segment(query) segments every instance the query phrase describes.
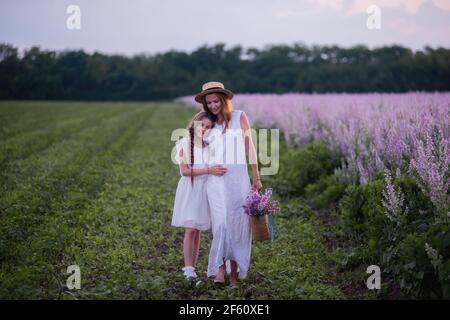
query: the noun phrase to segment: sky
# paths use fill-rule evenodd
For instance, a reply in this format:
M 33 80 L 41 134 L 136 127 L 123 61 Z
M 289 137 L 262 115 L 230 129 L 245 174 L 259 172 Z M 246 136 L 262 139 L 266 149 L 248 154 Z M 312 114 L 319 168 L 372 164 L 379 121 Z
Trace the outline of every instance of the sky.
M 262 49 L 268 45 L 301 43 L 308 46 L 317 45 L 336 45 L 347 47 L 363 44 L 371 48 L 396 44 L 419 50 L 425 46 L 450 48 L 450 0 L 222 0 L 45 0 L 0 0 L 0 42 L 11 44 L 22 49 L 37 45 L 44 49 L 60 50 L 71 49 L 82 49 L 90 53 L 97 52 L 128 55 L 161 53 L 171 50 L 190 52 L 202 46 L 223 43 L 227 49 L 237 45 Z M 379 21 L 379 28 L 367 28 L 367 21 Z M 78 6 L 80 15 L 67 10 L 70 5 Z M 79 28 L 68 28 L 68 21 L 73 22 L 79 22 Z M 380 11 L 367 10 L 373 4 Z

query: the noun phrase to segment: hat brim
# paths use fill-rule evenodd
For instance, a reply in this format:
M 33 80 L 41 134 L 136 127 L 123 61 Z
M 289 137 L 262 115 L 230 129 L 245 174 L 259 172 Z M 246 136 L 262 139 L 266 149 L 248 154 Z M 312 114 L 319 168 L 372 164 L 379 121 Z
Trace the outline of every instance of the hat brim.
M 195 97 L 195 101 L 200 102 L 198 103 L 203 103 L 204 97 L 206 95 L 213 93 L 219 92 L 223 93 L 230 99 L 232 99 L 234 95 L 235 94 L 231 91 L 227 89 L 217 88 L 211 88 L 198 93 Z

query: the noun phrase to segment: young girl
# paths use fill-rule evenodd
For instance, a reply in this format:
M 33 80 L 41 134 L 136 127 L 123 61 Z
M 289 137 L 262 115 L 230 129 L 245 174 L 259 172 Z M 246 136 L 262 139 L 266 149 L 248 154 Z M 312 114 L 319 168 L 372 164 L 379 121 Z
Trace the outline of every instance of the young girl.
M 220 165 L 208 167 L 209 150 L 205 139 L 215 122 L 215 116 L 202 111 L 196 114 L 192 120 L 188 128 L 189 132 L 189 137 L 185 137 L 176 142 L 176 159 L 179 165 L 181 177 L 177 187 L 173 210 L 172 225 L 185 228 L 184 242 L 183 246 L 185 267 L 183 269 L 185 278 L 197 278 L 195 268 L 198 257 L 200 242 L 200 231 L 209 229 L 211 225 L 209 210 L 206 194 L 206 182 L 208 175 L 222 176 L 225 172 L 225 168 Z

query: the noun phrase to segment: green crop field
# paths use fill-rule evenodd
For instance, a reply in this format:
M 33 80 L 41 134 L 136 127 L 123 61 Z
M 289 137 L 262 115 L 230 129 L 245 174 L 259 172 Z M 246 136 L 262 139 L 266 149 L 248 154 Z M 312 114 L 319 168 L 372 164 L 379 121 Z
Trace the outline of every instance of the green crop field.
M 217 288 L 205 274 L 211 236 L 210 232 L 203 233 L 198 269 L 201 276 L 199 282 L 188 282 L 182 275 L 183 260 L 182 253 L 183 230 L 170 226 L 174 196 L 179 176 L 179 169 L 171 160 L 171 151 L 174 146 L 171 136 L 173 129 L 186 127 L 195 111 L 176 103 L 92 103 L 70 102 L 15 102 L 2 101 L 0 105 L 1 150 L 0 155 L 1 179 L 0 214 L 0 299 L 7 299 L 245 299 L 342 299 L 346 297 L 341 289 L 334 254 L 324 245 L 322 225 L 312 218 L 305 218 L 309 209 L 300 201 L 294 200 L 281 203 L 282 214 L 276 218 L 279 235 L 276 241 L 253 243 L 249 277 L 240 283 L 237 290 L 221 287 Z M 79 265 L 81 272 L 81 289 L 69 290 L 66 285 L 69 265 Z

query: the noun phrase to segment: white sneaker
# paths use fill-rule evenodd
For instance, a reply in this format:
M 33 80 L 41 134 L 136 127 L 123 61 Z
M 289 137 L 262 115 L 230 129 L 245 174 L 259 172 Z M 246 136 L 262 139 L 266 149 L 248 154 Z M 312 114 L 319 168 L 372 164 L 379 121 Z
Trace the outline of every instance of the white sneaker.
M 184 276 L 188 279 L 193 279 L 197 278 L 197 275 L 195 271 L 195 268 L 191 266 L 188 266 L 181 269 L 184 271 Z

